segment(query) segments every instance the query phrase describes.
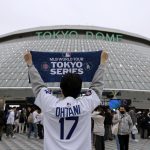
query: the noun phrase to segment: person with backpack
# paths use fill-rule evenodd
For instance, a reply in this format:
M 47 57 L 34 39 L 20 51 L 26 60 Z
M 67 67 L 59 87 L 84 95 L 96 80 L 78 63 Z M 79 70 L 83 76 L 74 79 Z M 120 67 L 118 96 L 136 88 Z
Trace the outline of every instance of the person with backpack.
M 0 142 L 2 139 L 3 128 L 5 124 L 4 114 L 4 111 L 0 110 Z

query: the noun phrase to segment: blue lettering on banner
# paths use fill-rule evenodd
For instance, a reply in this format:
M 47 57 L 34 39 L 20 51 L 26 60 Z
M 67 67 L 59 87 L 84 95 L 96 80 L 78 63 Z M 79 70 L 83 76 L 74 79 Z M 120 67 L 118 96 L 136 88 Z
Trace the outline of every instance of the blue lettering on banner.
M 71 117 L 79 115 L 81 113 L 80 110 L 80 105 L 76 105 L 72 107 L 67 108 L 69 107 L 56 107 L 56 114 L 55 112 L 56 117 L 64 118 L 65 117 Z
M 33 62 L 34 66 L 35 66 L 44 82 L 60 82 L 63 75 L 67 73 L 75 73 L 80 75 L 84 83 L 85 82 L 91 82 L 92 79 L 100 63 L 100 61 L 101 51 L 85 52 L 43 52 L 31 51 Z

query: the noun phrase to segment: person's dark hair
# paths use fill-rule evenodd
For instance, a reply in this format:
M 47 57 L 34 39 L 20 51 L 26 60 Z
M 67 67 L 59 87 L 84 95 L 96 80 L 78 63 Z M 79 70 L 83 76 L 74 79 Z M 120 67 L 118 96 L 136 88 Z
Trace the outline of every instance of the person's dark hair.
M 34 110 L 32 106 L 28 106 L 27 108 L 27 112 L 28 112 L 32 113 Z M 30 108 L 30 112 L 29 110 Z
M 126 112 L 129 112 L 129 107 L 127 106 L 123 107 L 125 108 Z
M 63 95 L 66 97 L 70 96 L 74 98 L 77 98 L 79 95 L 81 91 L 82 84 L 82 80 L 78 74 L 77 74 L 68 73 L 64 75 L 61 80 L 60 87 L 62 90 Z
M 94 110 L 95 111 L 99 111 L 100 112 L 99 115 L 104 116 L 105 116 L 105 114 L 102 106 L 98 105 Z
M 99 105 L 93 110 L 95 111 L 99 110 Z
M 40 114 L 41 113 L 41 109 L 39 109 L 36 111 Z
M 20 114 L 24 114 L 23 110 L 21 110 Z

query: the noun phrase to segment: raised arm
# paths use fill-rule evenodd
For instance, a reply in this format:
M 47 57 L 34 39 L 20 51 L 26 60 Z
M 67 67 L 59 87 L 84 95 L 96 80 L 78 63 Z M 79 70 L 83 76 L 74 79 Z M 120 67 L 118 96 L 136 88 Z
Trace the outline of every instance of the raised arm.
M 32 62 L 32 56 L 30 52 L 26 52 L 24 55 L 24 59 L 27 64 L 28 68 L 29 77 L 31 84 L 33 92 L 36 98 L 38 94 L 40 92 L 41 88 L 46 87 L 46 86 L 41 77 L 39 73 L 35 67 L 34 66 Z
M 101 55 L 101 61 L 99 66 L 97 70 L 98 71 L 96 71 L 91 84 L 90 88 L 94 90 L 97 94 L 99 97 L 100 99 L 102 94 L 104 84 L 103 77 L 104 79 L 104 74 L 106 63 L 108 59 L 108 55 L 107 52 L 103 51 Z

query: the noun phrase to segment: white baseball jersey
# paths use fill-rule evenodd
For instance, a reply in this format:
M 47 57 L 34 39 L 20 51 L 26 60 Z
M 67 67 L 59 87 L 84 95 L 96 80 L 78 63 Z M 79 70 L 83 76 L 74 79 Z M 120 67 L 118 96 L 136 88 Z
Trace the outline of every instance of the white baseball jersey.
M 42 88 L 38 94 L 36 99 L 35 104 L 40 107 L 43 113 L 44 135 L 44 150 L 90 150 L 92 149 L 91 142 L 91 111 L 93 111 L 95 107 L 97 107 L 100 103 L 99 97 L 97 95 L 94 90 L 89 90 L 87 95 L 79 99 L 75 99 L 72 97 L 68 97 L 62 100 L 52 95 L 52 94 L 46 87 Z

